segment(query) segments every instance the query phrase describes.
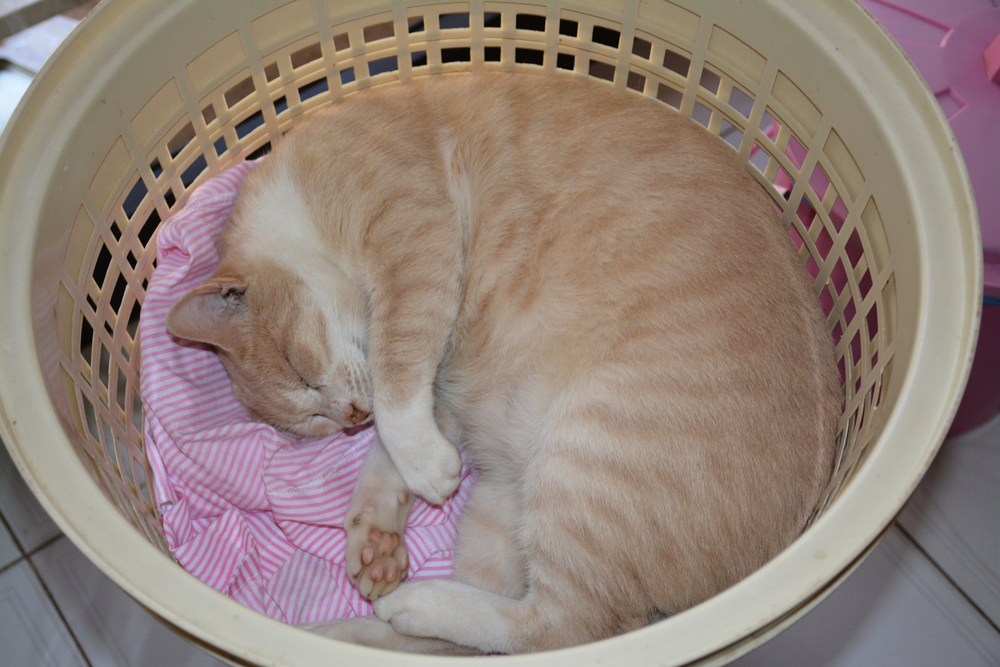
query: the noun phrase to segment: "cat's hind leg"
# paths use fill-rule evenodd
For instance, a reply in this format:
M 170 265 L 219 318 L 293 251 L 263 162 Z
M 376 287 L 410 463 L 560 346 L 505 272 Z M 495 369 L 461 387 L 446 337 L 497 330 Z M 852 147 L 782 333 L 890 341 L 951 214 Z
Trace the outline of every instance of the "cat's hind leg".
M 517 541 L 518 503 L 515 483 L 504 483 L 481 472 L 460 517 L 454 550 L 454 579 L 508 597 L 518 599 L 526 593 L 528 571 L 524 553 Z
M 332 639 L 354 644 L 392 651 L 421 654 L 466 656 L 479 653 L 476 649 L 458 645 L 441 639 L 409 636 L 398 634 L 393 627 L 374 616 L 364 616 L 329 622 L 303 625 L 299 627 L 312 633 Z

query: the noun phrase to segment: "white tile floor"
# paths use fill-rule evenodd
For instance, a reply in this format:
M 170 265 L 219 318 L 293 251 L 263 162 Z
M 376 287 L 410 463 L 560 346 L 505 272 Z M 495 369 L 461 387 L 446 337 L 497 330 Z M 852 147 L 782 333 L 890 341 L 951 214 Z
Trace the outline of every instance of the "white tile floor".
M 976 431 L 948 441 L 896 526 L 857 572 L 825 601 L 786 632 L 732 664 L 742 667 L 943 667 L 1000 667 L 1000 421 L 1000 417 Z M 112 667 L 209 667 L 220 663 L 173 634 L 105 577 L 60 532 L 31 495 L 4 448 L 0 446 L 0 648 L 0 667 L 69 666 Z M 19 62 L 21 70 L 0 70 L 0 128 L 7 121 L 2 108 L 22 93 L 39 60 Z M 27 37 L 33 50 L 49 53 L 72 26 L 61 18 Z M 0 46 L 0 58 L 12 59 L 8 43 Z

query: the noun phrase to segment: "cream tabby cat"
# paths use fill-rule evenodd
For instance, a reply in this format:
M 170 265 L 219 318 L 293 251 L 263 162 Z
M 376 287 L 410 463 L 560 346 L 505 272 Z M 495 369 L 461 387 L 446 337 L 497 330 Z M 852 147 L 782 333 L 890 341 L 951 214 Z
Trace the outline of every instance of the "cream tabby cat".
M 600 84 L 555 77 L 481 74 L 368 91 L 301 122 L 245 180 L 220 245 L 221 265 L 211 279 L 173 306 L 167 324 L 173 334 L 215 345 L 249 414 L 298 435 L 322 435 L 375 418 L 381 442 L 369 454 L 348 515 L 348 567 L 378 616 L 312 627 L 314 631 L 355 642 L 409 651 L 514 653 L 556 648 L 608 637 L 703 601 L 761 566 L 800 534 L 830 475 L 840 395 L 832 342 L 805 274 L 769 200 L 728 146 L 662 105 Z M 413 493 L 438 504 L 457 488 L 460 448 L 480 474 L 459 525 L 453 579 L 401 583 L 408 559 L 400 539 Z

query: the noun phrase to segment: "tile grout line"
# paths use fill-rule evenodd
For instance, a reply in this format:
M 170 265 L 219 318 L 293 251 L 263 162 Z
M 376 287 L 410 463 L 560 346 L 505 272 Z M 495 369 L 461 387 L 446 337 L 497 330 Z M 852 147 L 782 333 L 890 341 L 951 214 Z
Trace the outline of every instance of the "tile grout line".
M 27 556 L 24 559 L 34 573 L 57 613 L 60 619 L 73 641 L 87 667 L 93 667 L 83 647 L 75 633 L 65 617 L 63 612 L 31 558 Z M 44 545 L 33 551 L 32 554 L 38 553 L 43 548 L 63 536 L 61 535 L 50 540 Z
M 897 522 L 895 526 L 907 539 L 931 564 L 962 597 L 988 624 L 993 630 L 1000 634 L 1000 626 L 992 619 L 985 612 L 966 592 L 940 565 L 906 529 L 902 525 Z
M 79 640 L 67 621 L 62 611 L 43 578 L 30 557 L 52 544 L 64 536 L 61 532 L 57 535 L 47 540 L 34 549 L 27 553 L 20 540 L 12 529 L 6 517 L 0 512 L 0 522 L 7 530 L 16 546 L 22 555 L 12 563 L 0 569 L 0 575 L 25 561 L 28 565 L 54 608 L 63 626 L 70 636 L 85 664 L 89 667 L 93 667 Z
M 20 557 L 16 558 L 10 563 L 0 568 L 0 574 L 2 574 L 13 568 L 26 558 L 24 549 L 20 541 L 14 533 L 9 523 L 0 511 L 0 526 L 6 529 L 7 532 L 14 544 L 20 553 Z

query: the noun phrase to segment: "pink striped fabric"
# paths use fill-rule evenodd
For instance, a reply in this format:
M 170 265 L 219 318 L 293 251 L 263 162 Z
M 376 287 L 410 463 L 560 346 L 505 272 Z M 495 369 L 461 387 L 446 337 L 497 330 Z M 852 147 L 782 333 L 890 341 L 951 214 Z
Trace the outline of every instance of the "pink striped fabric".
M 350 437 L 342 434 L 319 440 L 297 441 L 263 424 L 252 422 L 232 394 L 228 376 L 211 348 L 172 337 L 164 327 L 166 311 L 183 293 L 204 281 L 219 263 L 215 246 L 241 180 L 254 166 L 244 162 L 200 186 L 182 210 L 164 223 L 158 233 L 157 267 L 149 283 L 141 314 L 141 391 L 145 412 L 145 444 L 154 475 L 153 489 L 171 551 L 184 568 L 210 586 L 253 609 L 293 625 L 371 614 L 371 607 L 351 583 L 345 570 L 345 514 L 364 456 L 375 434 L 372 428 Z M 449 577 L 456 521 L 475 477 L 466 468 L 458 493 L 441 508 L 416 500 L 405 533 L 410 555 L 410 579 Z

